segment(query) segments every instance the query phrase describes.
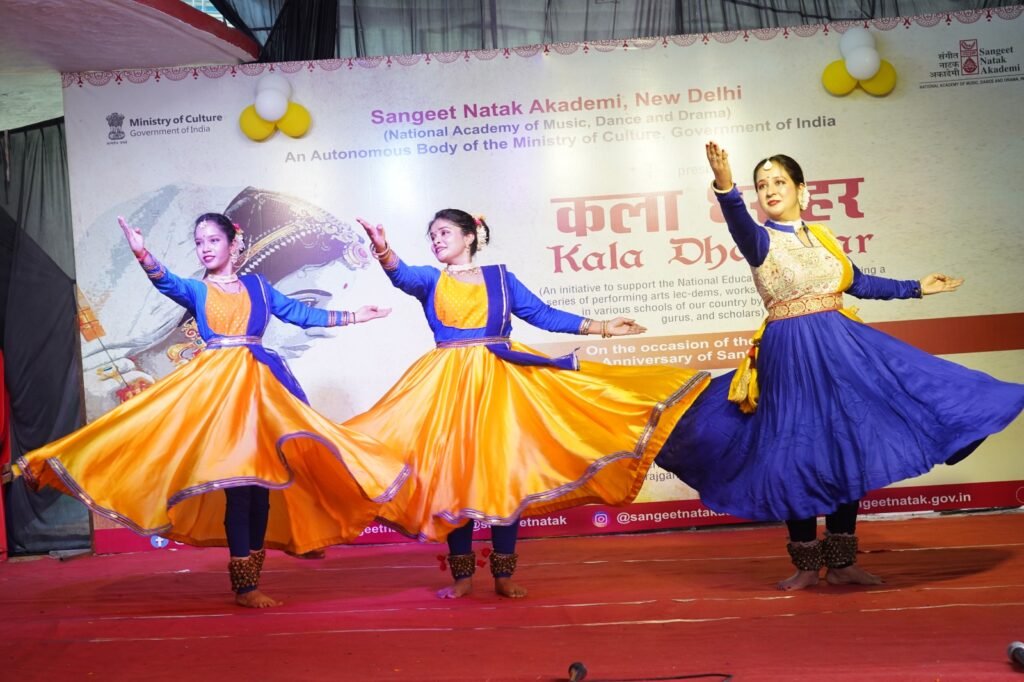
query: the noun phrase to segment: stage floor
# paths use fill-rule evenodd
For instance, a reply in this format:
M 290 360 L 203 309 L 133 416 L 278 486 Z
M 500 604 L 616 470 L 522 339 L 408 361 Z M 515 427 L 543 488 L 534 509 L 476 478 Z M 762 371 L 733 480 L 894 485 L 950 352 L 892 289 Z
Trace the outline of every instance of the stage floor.
M 21 559 L 0 565 L 0 636 L 4 642 L 0 678 L 7 680 L 396 680 L 566 680 L 569 663 L 584 661 L 590 682 L 615 679 L 653 680 L 705 673 L 733 674 L 735 680 L 1024 680 L 1024 671 L 1008 663 L 1007 644 L 1024 638 L 1024 512 L 1012 512 L 862 521 L 860 564 L 884 577 L 887 584 L 871 588 L 820 586 L 800 593 L 779 593 L 773 583 L 791 572 L 782 525 L 651 534 L 527 540 L 520 543 L 519 581 L 531 591 L 524 601 L 496 597 L 487 568 L 478 571 L 475 594 L 461 600 L 439 601 L 433 591 L 448 582 L 437 561 L 441 545 L 333 547 L 323 561 L 300 560 L 271 551 L 264 572 L 262 589 L 286 603 L 279 608 L 257 612 L 235 607 L 228 592 L 226 549 L 193 549 L 88 557 L 66 561 Z

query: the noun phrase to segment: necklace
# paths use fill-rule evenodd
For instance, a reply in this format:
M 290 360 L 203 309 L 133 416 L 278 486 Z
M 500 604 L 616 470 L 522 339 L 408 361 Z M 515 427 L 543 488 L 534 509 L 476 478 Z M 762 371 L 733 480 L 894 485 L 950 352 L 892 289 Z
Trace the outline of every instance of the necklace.
M 446 272 L 450 275 L 461 273 L 473 273 L 480 270 L 480 266 L 473 263 L 466 264 L 447 264 L 445 268 Z
M 223 275 L 208 274 L 206 278 L 210 281 L 219 284 L 227 284 L 239 281 L 237 274 Z

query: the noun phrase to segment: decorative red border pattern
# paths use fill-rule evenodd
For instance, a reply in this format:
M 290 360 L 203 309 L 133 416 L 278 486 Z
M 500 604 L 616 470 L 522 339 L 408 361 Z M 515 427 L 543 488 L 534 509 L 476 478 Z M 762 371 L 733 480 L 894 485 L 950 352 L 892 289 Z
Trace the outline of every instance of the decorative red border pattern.
M 438 62 L 443 64 L 474 59 L 488 61 L 501 57 L 508 59 L 514 56 L 530 58 L 540 54 L 547 56 L 552 54 L 567 55 L 594 50 L 600 52 L 635 49 L 648 50 L 657 47 L 687 47 L 699 43 L 706 46 L 712 42 L 727 44 L 740 39 L 747 43 L 752 38 L 763 41 L 794 36 L 804 38 L 818 34 L 843 33 L 851 27 L 873 28 L 884 31 L 915 26 L 929 28 L 942 24 L 951 25 L 954 20 L 962 24 L 972 24 L 984 19 L 990 22 L 994 19 L 1013 20 L 1024 14 L 1024 5 L 1013 6 L 862 21 L 846 21 L 824 24 L 647 38 L 590 41 L 579 43 L 557 43 L 487 50 L 443 52 L 421 54 L 276 63 L 140 69 L 109 72 L 62 72 L 62 87 L 104 86 L 112 82 L 117 86 L 127 82 L 138 84 L 153 80 L 180 81 L 190 77 L 195 80 L 201 77 L 216 79 L 225 76 L 257 76 L 265 72 L 294 73 L 304 69 L 311 72 L 316 70 L 335 71 L 343 67 L 348 69 L 405 66 Z

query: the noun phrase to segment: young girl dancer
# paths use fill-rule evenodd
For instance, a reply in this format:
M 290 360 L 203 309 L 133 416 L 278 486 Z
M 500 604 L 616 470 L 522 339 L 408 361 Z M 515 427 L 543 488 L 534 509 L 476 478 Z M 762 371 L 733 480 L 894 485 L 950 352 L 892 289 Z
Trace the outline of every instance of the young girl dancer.
M 647 470 L 673 426 L 707 382 L 707 374 L 671 367 L 616 367 L 578 361 L 574 354 L 552 359 L 510 339 L 512 315 L 548 331 L 608 337 L 642 333 L 646 329 L 624 316 L 600 322 L 549 307 L 501 265 L 478 266 L 472 258 L 491 236 L 486 222 L 458 209 L 444 209 L 431 218 L 428 231 L 433 253 L 443 268 L 405 265 L 388 245 L 383 227 L 360 219 L 385 272 L 396 287 L 420 300 L 437 346 L 420 358 L 372 409 L 345 424 L 376 437 L 396 452 L 408 452 L 413 473 L 407 485 L 381 509 L 384 520 L 404 533 L 425 541 L 447 540 L 453 584 L 438 593 L 443 598 L 461 597 L 471 590 L 476 561 L 471 546 L 474 521 L 491 524 L 494 552 L 488 557 L 497 594 L 509 597 L 525 597 L 526 590 L 511 580 L 517 564 L 516 543 L 519 518 L 588 503 L 625 504 L 633 500 L 643 484 Z
M 119 219 L 127 243 L 154 287 L 193 313 L 206 348 L 196 359 L 83 428 L 18 460 L 20 471 L 36 485 L 50 485 L 80 499 L 94 511 L 145 535 L 156 534 L 197 546 L 229 546 L 229 574 L 238 605 L 261 608 L 280 604 L 257 589 L 267 547 L 299 553 L 354 539 L 376 515 L 381 503 L 393 496 L 407 471 L 401 461 L 374 440 L 333 423 L 307 406 L 305 395 L 280 356 L 260 344 L 271 315 L 302 327 L 349 325 L 385 316 L 390 310 L 367 305 L 354 312 L 318 310 L 278 293 L 259 275 L 238 276 L 235 271 L 243 256 L 243 232 L 219 213 L 199 215 L 193 227 L 197 255 L 207 272 L 202 280 L 178 278 L 147 251 L 141 232 Z

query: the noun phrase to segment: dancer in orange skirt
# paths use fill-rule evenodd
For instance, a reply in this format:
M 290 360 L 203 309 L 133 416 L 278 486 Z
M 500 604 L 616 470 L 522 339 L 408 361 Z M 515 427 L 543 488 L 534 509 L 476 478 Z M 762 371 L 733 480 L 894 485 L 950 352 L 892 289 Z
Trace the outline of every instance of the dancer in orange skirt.
M 271 315 L 300 327 L 343 326 L 383 317 L 391 310 L 366 305 L 353 313 L 312 308 L 273 289 L 262 276 L 234 274 L 244 247 L 242 231 L 221 214 L 207 213 L 195 220 L 194 231 L 197 255 L 207 270 L 203 281 L 173 275 L 146 250 L 141 232 L 118 219 L 129 245 L 154 287 L 193 313 L 206 348 L 197 358 L 85 427 L 18 460 L 19 469 L 35 486 L 50 485 L 81 500 L 94 511 L 145 535 L 155 534 L 196 546 L 228 546 L 231 557 L 228 568 L 237 604 L 257 608 L 280 605 L 257 588 L 267 547 L 300 553 L 355 539 L 402 484 L 407 471 L 403 463 L 377 441 L 336 424 L 314 411 L 282 359 L 260 342 Z
M 578 361 L 574 354 L 556 358 L 547 357 L 509 338 L 512 315 L 548 331 L 608 337 L 642 333 L 646 329 L 623 316 L 600 322 L 555 309 L 542 302 L 501 265 L 477 266 L 472 258 L 491 235 L 486 222 L 458 209 L 445 209 L 433 216 L 428 232 L 435 257 L 445 268 L 405 265 L 388 245 L 383 227 L 360 220 L 391 283 L 420 301 L 436 342 L 369 411 L 346 422 L 347 426 L 374 436 L 395 452 L 408 454 L 413 477 L 381 510 L 383 520 L 399 531 L 424 541 L 447 541 L 453 584 L 439 592 L 438 597 L 461 597 L 471 590 L 476 561 L 471 545 L 474 520 L 491 525 L 494 550 L 488 559 L 498 595 L 524 597 L 527 591 L 511 580 L 518 560 L 515 549 L 519 518 L 590 503 L 627 504 L 639 493 L 649 467 L 676 422 L 708 382 L 707 374 L 673 367 L 619 367 Z

